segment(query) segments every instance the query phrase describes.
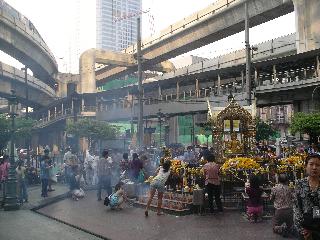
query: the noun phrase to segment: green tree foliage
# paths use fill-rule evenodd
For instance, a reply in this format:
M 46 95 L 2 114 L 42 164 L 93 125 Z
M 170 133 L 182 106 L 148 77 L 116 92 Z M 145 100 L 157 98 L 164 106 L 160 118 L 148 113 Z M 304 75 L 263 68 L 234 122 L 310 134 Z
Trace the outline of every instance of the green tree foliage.
M 30 119 L 26 119 L 22 117 L 17 117 L 15 122 L 15 126 L 14 139 L 18 139 L 22 138 L 29 137 L 31 136 L 32 128 L 35 122 L 34 120 Z M 0 114 L 0 150 L 2 150 L 6 147 L 11 135 L 11 119 L 5 114 Z
M 105 122 L 95 120 L 86 118 L 78 121 L 76 123 L 72 122 L 68 122 L 67 124 L 66 131 L 68 134 L 72 134 L 77 136 L 80 137 L 84 137 L 88 138 L 89 142 L 90 148 L 94 146 L 98 141 L 103 140 L 113 139 L 117 137 L 119 131 L 118 127 L 116 127 Z
M 267 140 L 271 137 L 272 137 L 276 135 L 276 131 L 272 128 L 272 126 L 262 121 L 260 120 L 262 119 L 257 119 L 256 122 L 256 141 L 258 142 L 263 140 Z
M 317 137 L 320 136 L 320 112 L 312 113 L 304 113 L 300 112 L 300 113 L 295 114 L 292 119 L 292 123 L 290 128 L 292 133 L 295 134 L 296 132 L 305 133 L 309 135 L 310 137 L 310 142 L 318 142 Z
M 9 122 L 6 115 L 4 114 L 0 114 L 0 151 L 4 149 L 5 148 L 7 144 L 10 139 L 10 127 Z

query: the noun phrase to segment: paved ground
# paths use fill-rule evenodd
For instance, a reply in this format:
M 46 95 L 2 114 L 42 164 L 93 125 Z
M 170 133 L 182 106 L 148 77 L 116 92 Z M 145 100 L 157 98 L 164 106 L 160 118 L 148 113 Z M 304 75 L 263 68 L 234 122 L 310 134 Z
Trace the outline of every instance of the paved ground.
M 0 239 L 3 240 L 68 240 L 97 240 L 101 239 L 82 231 L 64 224 L 58 222 L 29 210 L 22 210 L 10 212 L 6 212 L 1 210 L 0 213 Z
M 256 224 L 249 223 L 239 212 L 231 211 L 220 214 L 205 216 L 192 215 L 180 217 L 170 215 L 158 216 L 153 212 L 150 213 L 148 218 L 144 218 L 144 210 L 139 208 L 129 207 L 121 211 L 113 211 L 103 205 L 103 203 L 96 200 L 95 191 L 88 191 L 86 198 L 77 202 L 67 199 L 50 205 L 38 210 L 41 213 L 86 230 L 109 239 L 124 240 L 160 240 L 171 239 L 182 240 L 212 239 L 216 240 L 225 239 L 235 239 L 239 240 L 246 239 L 258 239 L 271 240 L 282 239 L 281 237 L 273 234 L 271 220 Z
M 28 203 L 24 203 L 23 206 L 20 207 L 23 209 L 30 209 L 40 205 L 46 204 L 44 203 L 49 202 L 53 199 L 69 191 L 69 189 L 67 185 L 61 184 L 57 184 L 53 186 L 55 190 L 56 191 L 48 192 L 48 198 L 42 198 L 41 195 L 41 185 L 32 186 L 28 188 Z
M 69 226 L 41 215 L 30 210 L 31 208 L 48 203 L 48 202 L 56 200 L 56 198 L 67 192 L 69 188 L 65 185 L 55 185 L 54 187 L 56 191 L 50 192 L 48 198 L 41 198 L 41 185 L 35 185 L 28 188 L 29 199 L 29 203 L 25 203 L 18 211 L 11 211 L 7 212 L 0 209 L 0 239 L 3 240 L 55 240 L 59 239 L 78 240 L 97 240 L 101 239 L 85 232 Z
M 54 187 L 55 191 L 49 192 L 48 193 L 48 198 L 42 198 L 41 195 L 41 185 L 35 185 L 29 186 L 27 187 L 28 197 L 28 203 L 24 203 L 20 208 L 23 209 L 31 209 L 37 206 L 45 204 L 46 202 L 50 202 L 52 199 L 62 195 L 69 191 L 69 189 L 67 185 L 63 184 L 55 184 Z M 1 190 L 0 197 L 1 202 L 2 200 L 2 192 Z

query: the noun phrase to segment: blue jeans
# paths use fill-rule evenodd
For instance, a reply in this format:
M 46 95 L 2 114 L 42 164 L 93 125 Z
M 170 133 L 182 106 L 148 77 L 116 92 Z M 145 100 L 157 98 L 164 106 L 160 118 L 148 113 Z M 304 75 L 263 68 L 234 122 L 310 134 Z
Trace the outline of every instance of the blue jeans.
M 41 179 L 42 186 L 42 190 L 41 195 L 43 197 L 47 197 L 48 195 L 48 179 Z
M 26 183 L 25 179 L 19 179 L 18 182 L 20 190 L 19 195 L 19 200 L 22 204 L 23 202 L 23 200 L 28 201 L 28 196 Z
M 108 192 L 107 193 L 109 197 L 112 193 L 111 182 L 111 180 L 109 176 L 100 176 L 99 178 L 98 187 L 97 196 L 98 200 L 101 200 L 101 193 L 102 189 L 104 189 Z

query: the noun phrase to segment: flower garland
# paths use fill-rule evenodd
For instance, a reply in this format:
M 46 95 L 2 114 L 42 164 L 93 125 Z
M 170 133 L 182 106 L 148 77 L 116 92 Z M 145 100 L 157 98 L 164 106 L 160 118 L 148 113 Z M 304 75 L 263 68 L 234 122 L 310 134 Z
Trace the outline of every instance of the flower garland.
M 253 158 L 243 157 L 236 157 L 238 158 L 233 158 L 229 159 L 223 164 L 221 168 L 221 172 L 225 175 L 230 174 L 232 175 L 239 180 L 245 182 L 248 177 L 249 174 L 252 173 L 256 175 L 259 174 L 266 173 L 270 170 L 268 168 L 264 168 L 260 166 L 260 164 L 256 162 Z M 239 173 L 242 172 L 245 179 L 240 177 Z
M 305 166 L 304 165 L 304 160 L 305 156 L 303 155 L 294 155 L 280 160 L 279 163 L 279 165 L 277 167 L 277 171 L 278 173 L 295 172 L 299 170 L 304 170 Z

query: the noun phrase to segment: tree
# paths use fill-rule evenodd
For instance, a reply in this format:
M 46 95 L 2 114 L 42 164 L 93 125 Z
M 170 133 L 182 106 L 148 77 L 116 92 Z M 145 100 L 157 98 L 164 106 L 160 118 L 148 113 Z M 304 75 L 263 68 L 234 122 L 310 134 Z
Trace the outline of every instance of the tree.
M 300 112 L 295 114 L 292 119 L 291 127 L 290 128 L 292 133 L 295 134 L 296 132 L 305 133 L 309 135 L 310 137 L 310 143 L 317 143 L 318 141 L 318 136 L 320 136 L 320 112 L 312 113 L 304 113 Z
M 21 138 L 30 137 L 31 137 L 32 128 L 35 122 L 33 119 L 26 119 L 22 117 L 17 117 L 16 120 L 14 136 L 15 141 L 16 140 Z M 6 147 L 11 135 L 11 119 L 5 114 L 0 114 L 0 151 L 1 151 Z
M 6 147 L 8 142 L 10 139 L 10 127 L 8 117 L 4 114 L 0 114 L 0 152 Z
M 271 137 L 276 135 L 276 131 L 273 129 L 271 125 L 264 122 L 260 119 L 256 119 L 256 141 L 258 142 L 263 140 L 267 140 Z
M 75 122 L 68 122 L 67 124 L 66 131 L 68 134 L 72 134 L 77 136 L 80 137 L 84 137 L 88 138 L 89 144 L 89 149 L 93 148 L 98 142 L 98 141 L 103 140 L 113 139 L 117 137 L 119 131 L 118 127 L 116 127 L 105 122 L 95 120 L 86 118 L 85 118 L 73 123 Z

